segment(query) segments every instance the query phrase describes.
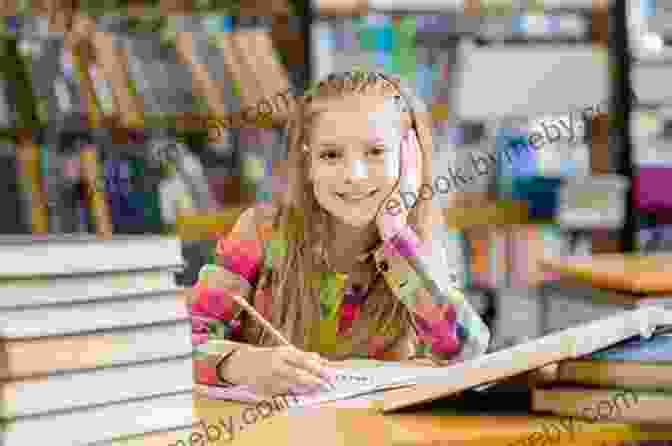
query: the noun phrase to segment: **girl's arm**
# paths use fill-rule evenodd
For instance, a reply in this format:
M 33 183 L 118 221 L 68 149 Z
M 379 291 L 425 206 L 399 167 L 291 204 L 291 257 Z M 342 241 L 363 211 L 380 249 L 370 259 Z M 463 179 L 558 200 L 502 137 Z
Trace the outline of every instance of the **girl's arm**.
M 218 242 L 216 249 L 217 266 L 207 264 L 201 269 L 197 283 L 193 287 L 189 309 L 192 326 L 192 342 L 195 351 L 194 362 L 196 382 L 202 384 L 224 384 L 217 375 L 216 366 L 220 358 L 236 349 L 254 347 L 243 343 L 241 336 L 241 322 L 242 308 L 231 298 L 232 294 L 240 295 L 252 303 L 252 295 L 257 282 L 263 259 L 262 243 L 257 236 L 254 213 L 255 209 L 251 207 L 242 214 L 229 235 Z
M 446 250 L 441 240 L 435 238 L 423 243 L 411 227 L 405 225 L 401 232 L 384 243 L 375 253 L 376 264 L 392 291 L 410 310 L 416 325 L 420 350 L 444 365 L 471 359 L 486 352 L 490 340 L 490 331 L 457 286 L 457 281 L 451 278 L 451 269 L 448 263 Z

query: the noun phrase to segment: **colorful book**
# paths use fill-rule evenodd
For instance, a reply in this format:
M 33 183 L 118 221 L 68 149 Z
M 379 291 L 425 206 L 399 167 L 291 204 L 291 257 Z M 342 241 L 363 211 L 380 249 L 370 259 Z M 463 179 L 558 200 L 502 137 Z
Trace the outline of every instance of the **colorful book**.
M 648 339 L 637 337 L 620 343 L 582 358 L 560 362 L 558 367 L 557 378 L 559 382 L 602 387 L 634 389 L 639 389 L 651 391 L 672 391 L 672 334 L 661 334 Z
M 489 247 L 488 230 L 473 228 L 465 232 L 467 240 L 469 241 L 469 266 L 471 281 L 475 286 L 491 286 L 492 284 L 489 275 L 489 259 L 490 251 Z
M 0 202 L 2 202 L 5 208 L 5 215 L 0 221 L 0 234 L 27 234 L 31 232 L 31 228 L 27 216 L 26 210 L 28 203 L 26 203 L 21 192 L 21 181 L 17 173 L 17 161 L 15 153 L 15 144 L 10 141 L 0 141 L 0 146 L 6 148 L 0 156 L 0 176 L 3 180 L 3 186 L 0 190 Z
M 26 209 L 30 212 L 26 213 L 33 233 L 43 234 L 48 232 L 48 214 L 47 201 L 42 186 L 40 159 L 41 159 L 40 149 L 36 144 L 34 130 L 17 137 L 16 149 L 17 159 L 17 166 L 21 183 L 22 196 L 27 204 Z M 5 37 L 0 40 L 0 56 L 2 68 L 1 76 L 11 86 L 12 96 L 12 103 L 16 112 L 16 127 L 24 129 L 34 129 L 39 126 L 36 102 L 32 89 L 29 69 L 25 59 L 19 52 L 16 37 Z

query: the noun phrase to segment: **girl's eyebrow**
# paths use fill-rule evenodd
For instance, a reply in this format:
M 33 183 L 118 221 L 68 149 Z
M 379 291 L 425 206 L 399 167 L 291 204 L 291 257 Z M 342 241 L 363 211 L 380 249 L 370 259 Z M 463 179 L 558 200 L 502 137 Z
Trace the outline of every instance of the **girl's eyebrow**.
M 318 147 L 327 148 L 343 148 L 345 145 L 339 142 L 329 141 L 325 141 L 317 143 Z M 382 145 L 386 144 L 386 140 L 381 137 L 374 137 L 363 141 L 365 145 L 369 144 L 370 145 Z
M 326 141 L 328 142 L 322 142 L 318 143 L 318 146 L 322 148 L 342 148 L 343 146 L 342 144 L 335 142 L 330 142 Z

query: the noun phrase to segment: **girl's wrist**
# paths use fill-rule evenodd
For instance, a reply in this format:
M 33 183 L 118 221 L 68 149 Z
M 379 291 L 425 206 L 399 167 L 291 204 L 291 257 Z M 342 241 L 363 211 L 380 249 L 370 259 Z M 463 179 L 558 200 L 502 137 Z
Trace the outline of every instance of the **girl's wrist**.
M 402 233 L 406 225 L 402 221 L 397 218 L 385 216 L 383 222 L 379 225 L 380 230 L 380 234 L 383 241 L 387 242 L 393 239 L 398 236 L 398 234 Z
M 388 256 L 400 255 L 404 257 L 409 257 L 416 256 L 421 246 L 421 241 L 413 229 L 408 225 L 401 225 L 395 229 L 396 232 L 384 241 L 383 253 Z
M 231 386 L 238 385 L 234 382 L 237 381 L 236 377 L 232 375 L 231 370 L 231 366 L 234 361 L 237 360 L 242 349 L 238 348 L 234 348 L 234 349 L 220 357 L 217 362 L 215 368 L 217 378 L 220 383 Z

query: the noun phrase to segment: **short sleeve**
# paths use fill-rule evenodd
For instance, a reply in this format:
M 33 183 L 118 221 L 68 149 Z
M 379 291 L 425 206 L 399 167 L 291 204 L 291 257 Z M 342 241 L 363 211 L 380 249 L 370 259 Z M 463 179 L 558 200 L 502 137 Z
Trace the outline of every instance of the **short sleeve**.
M 243 213 L 230 233 L 225 237 L 219 240 L 216 246 L 216 265 L 206 265 L 200 270 L 198 280 L 194 287 L 189 308 L 192 327 L 192 340 L 195 350 L 196 382 L 204 384 L 218 384 L 212 360 L 214 354 L 223 353 L 217 341 L 225 340 L 241 342 L 241 308 L 231 296 L 238 295 L 252 302 L 251 297 L 259 279 L 260 270 L 263 264 L 263 241 L 259 238 L 255 208 L 250 208 Z

